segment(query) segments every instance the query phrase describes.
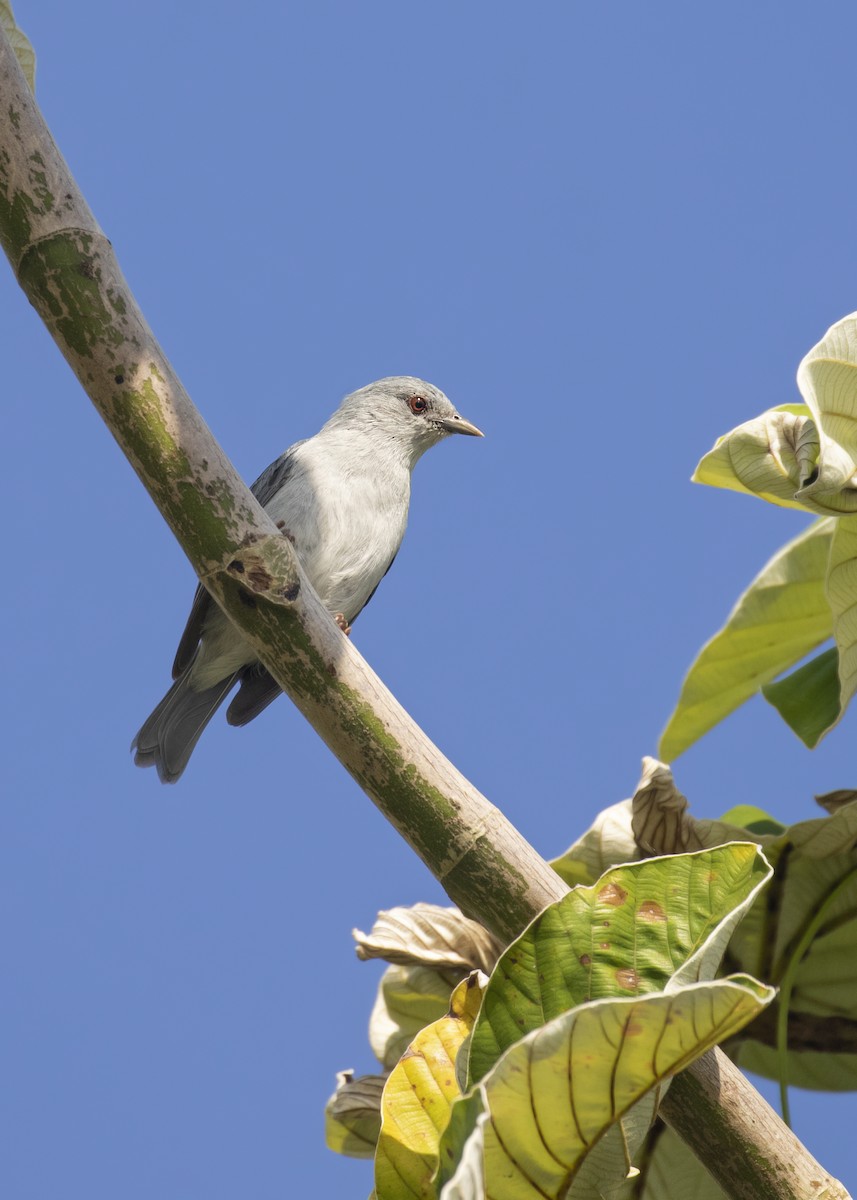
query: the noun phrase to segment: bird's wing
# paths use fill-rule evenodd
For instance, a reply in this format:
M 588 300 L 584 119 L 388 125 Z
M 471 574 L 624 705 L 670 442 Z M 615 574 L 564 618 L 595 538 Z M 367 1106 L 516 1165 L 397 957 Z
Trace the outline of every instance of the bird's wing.
M 187 622 L 177 649 L 172 668 L 172 677 L 176 681 L 189 666 L 195 656 L 204 624 L 212 603 L 211 598 L 201 583 L 197 588 Z
M 251 721 L 281 693 L 281 689 L 265 667 L 258 661 L 242 669 L 239 676 L 240 685 L 228 708 L 226 716 L 228 724 L 235 726 L 243 726 Z
M 193 660 L 212 601 L 204 586 L 200 584 L 197 588 L 185 628 L 178 645 L 172 669 L 173 680 L 177 679 L 188 667 Z M 293 452 L 304 443 L 298 442 L 285 451 L 281 456 L 267 467 L 251 486 L 250 491 L 264 508 L 282 488 L 294 463 Z
M 381 578 L 372 590 L 361 608 L 354 615 L 349 618 L 349 624 L 353 624 L 359 614 L 369 603 L 375 594 L 381 581 L 390 570 L 398 554 L 398 547 Z
M 251 491 L 262 507 L 266 507 L 284 485 L 294 465 L 295 459 L 295 451 L 305 443 L 305 439 L 292 445 L 276 460 L 267 467 L 251 486 Z

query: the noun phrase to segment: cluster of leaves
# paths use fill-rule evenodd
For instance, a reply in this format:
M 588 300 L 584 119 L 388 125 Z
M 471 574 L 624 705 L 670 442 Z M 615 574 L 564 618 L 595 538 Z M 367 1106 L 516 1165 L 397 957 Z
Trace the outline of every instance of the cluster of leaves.
M 591 829 L 553 865 L 574 890 L 539 916 L 504 953 L 487 931 L 455 911 L 423 904 L 382 914 L 369 936 L 355 931 L 360 957 L 389 960 L 370 1022 L 370 1042 L 383 1071 L 357 1080 L 345 1072 L 327 1108 L 327 1143 L 338 1152 L 374 1159 L 377 1200 L 474 1200 L 487 1194 L 512 1199 L 554 1196 L 720 1200 L 722 1193 L 676 1136 L 655 1121 L 658 1103 L 672 1075 L 716 1043 L 726 1042 L 739 1063 L 807 1087 L 857 1088 L 857 852 L 857 801 L 850 795 L 831 801 L 832 814 L 785 829 L 758 810 L 736 810 L 721 821 L 694 820 L 664 765 L 648 759 L 635 797 L 604 811 Z M 774 885 L 757 901 L 773 872 Z
M 857 689 L 857 313 L 837 322 L 800 363 L 797 379 L 805 404 L 788 404 L 770 410 L 721 437 L 696 470 L 694 481 L 753 495 L 773 504 L 814 514 L 818 519 L 770 560 L 739 599 L 722 630 L 706 644 L 692 666 L 660 744 L 660 755 L 670 762 L 738 706 L 760 690 L 804 742 L 812 748 L 838 722 Z M 831 638 L 834 644 L 783 679 L 772 681 Z

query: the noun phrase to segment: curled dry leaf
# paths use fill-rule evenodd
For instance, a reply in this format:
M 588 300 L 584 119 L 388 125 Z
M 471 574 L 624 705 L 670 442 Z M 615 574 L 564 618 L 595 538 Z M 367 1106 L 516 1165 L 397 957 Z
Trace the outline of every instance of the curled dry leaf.
M 478 969 L 489 975 L 502 949 L 501 944 L 486 928 L 462 915 L 459 910 L 425 903 L 418 903 L 409 907 L 402 906 L 381 912 L 368 935 L 359 930 L 353 930 L 358 958 L 364 959 L 381 958 L 393 964 L 426 966 L 441 970 L 468 971 Z
M 857 790 L 851 789 L 837 789 L 814 797 L 816 803 L 832 815 L 847 804 L 857 801 Z
M 675 854 L 703 849 L 703 843 L 696 831 L 695 824 L 688 811 L 688 800 L 676 787 L 670 767 L 647 755 L 643 760 L 643 773 L 632 800 L 632 828 L 637 845 L 645 852 L 654 855 Z

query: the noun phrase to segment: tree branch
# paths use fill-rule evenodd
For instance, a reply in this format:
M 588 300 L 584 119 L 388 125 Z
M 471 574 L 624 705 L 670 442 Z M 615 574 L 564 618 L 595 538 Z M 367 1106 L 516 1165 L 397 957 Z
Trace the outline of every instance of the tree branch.
M 242 482 L 188 398 L 135 303 L 110 246 L 81 195 L 49 133 L 4 35 L 0 32 L 0 238 L 20 284 L 186 552 L 197 574 L 273 675 L 347 769 L 464 910 L 508 942 L 540 911 L 568 889 L 521 835 L 441 754 L 381 683 L 326 612 L 302 572 L 288 539 L 281 536 Z M 742 1178 L 728 1183 L 734 1198 L 846 1196 L 777 1119 L 764 1129 L 763 1143 L 746 1138 L 744 1110 L 755 1113 L 764 1101 L 723 1055 L 717 1051 L 674 1081 L 662 1109 L 712 1172 L 741 1146 Z M 808 1180 L 827 1180 L 827 1193 L 814 1189 Z M 716 1096 L 712 1079 L 732 1082 Z

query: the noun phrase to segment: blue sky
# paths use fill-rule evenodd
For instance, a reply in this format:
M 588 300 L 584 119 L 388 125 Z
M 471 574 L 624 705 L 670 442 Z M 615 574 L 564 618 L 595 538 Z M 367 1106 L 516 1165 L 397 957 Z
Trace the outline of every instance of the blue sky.
M 395 566 L 353 631 L 356 646 L 446 753 L 547 857 L 563 851 L 605 806 L 630 794 L 673 706 L 685 668 L 764 560 L 805 523 L 801 515 L 689 484 L 694 465 L 719 434 L 775 404 L 795 400 L 797 362 L 833 321 L 857 308 L 853 59 L 857 13 L 851 4 L 694 7 L 684 4 L 402 5 L 379 3 L 125 5 L 18 1 L 15 13 L 37 48 L 39 102 L 158 336 L 220 442 L 248 480 L 295 439 L 313 434 L 345 393 L 385 374 L 417 373 L 441 387 L 487 437 L 442 444 L 417 466 L 409 531 Z M 7 980 L 0 999 L 5 1065 L 6 1195 L 20 1200 L 274 1197 L 368 1193 L 370 1170 L 324 1149 L 322 1111 L 338 1068 L 373 1069 L 365 1032 L 380 968 L 355 961 L 349 929 L 370 926 L 377 909 L 443 894 L 285 698 L 244 731 L 215 720 L 175 789 L 132 767 L 127 745 L 164 688 L 195 581 L 182 553 L 8 273 L 0 289 L 6 404 L 4 472 L 8 653 L 0 881 Z M 753 802 L 787 822 L 817 815 L 812 794 L 853 785 L 854 714 L 811 755 L 757 699 L 677 761 L 676 776 L 698 816 Z M 795 1094 L 795 1128 L 829 1170 L 854 1186 L 853 1147 L 841 1138 L 857 1100 Z

